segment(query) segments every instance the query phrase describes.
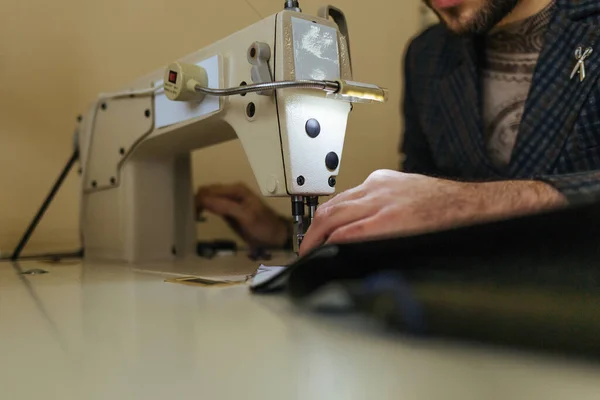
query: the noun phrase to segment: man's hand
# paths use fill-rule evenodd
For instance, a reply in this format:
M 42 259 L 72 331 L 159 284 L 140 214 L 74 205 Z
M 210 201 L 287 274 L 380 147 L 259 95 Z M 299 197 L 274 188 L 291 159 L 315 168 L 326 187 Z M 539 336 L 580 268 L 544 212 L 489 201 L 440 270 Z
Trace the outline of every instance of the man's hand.
M 314 220 L 305 236 L 300 249 L 300 256 L 304 255 L 314 248 L 323 244 L 367 239 L 392 235 L 407 235 L 442 229 L 474 222 L 512 216 L 560 206 L 566 204 L 565 198 L 553 188 L 545 183 L 533 181 L 509 181 L 478 183 L 458 182 L 388 170 L 380 170 L 371 174 L 363 184 L 336 196 L 318 209 Z
M 224 218 L 233 229 L 252 247 L 283 248 L 289 236 L 288 228 L 285 220 L 263 202 L 261 198 L 249 189 L 246 185 L 241 183 L 232 185 L 212 185 L 199 188 L 196 195 L 196 209 L 198 213 L 206 210 Z

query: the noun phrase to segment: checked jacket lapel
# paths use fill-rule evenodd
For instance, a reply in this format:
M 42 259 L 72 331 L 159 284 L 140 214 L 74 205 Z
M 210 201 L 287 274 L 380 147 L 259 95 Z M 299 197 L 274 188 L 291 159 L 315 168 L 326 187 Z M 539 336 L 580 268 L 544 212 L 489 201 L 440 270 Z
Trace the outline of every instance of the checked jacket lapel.
M 439 110 L 444 123 L 441 127 L 442 135 L 447 138 L 449 149 L 461 163 L 460 168 L 464 177 L 475 178 L 483 178 L 495 173 L 495 169 L 487 157 L 484 144 L 481 93 L 479 82 L 479 70 L 474 42 L 470 39 L 454 37 L 446 47 L 444 53 L 444 57 L 454 58 L 454 67 L 440 73 L 441 78 L 437 91 Z
M 526 178 L 544 174 L 550 172 L 560 153 L 568 136 L 572 131 L 581 109 L 592 88 L 596 86 L 600 75 L 600 26 L 597 19 L 589 18 L 600 14 L 600 0 L 557 0 L 557 9 L 548 29 L 545 45 L 540 56 L 525 109 L 519 132 L 509 167 L 509 176 L 515 178 Z M 594 51 L 585 63 L 587 78 L 581 83 L 578 75 L 571 80 L 570 75 L 576 64 L 575 51 L 579 45 L 585 48 L 592 47 Z

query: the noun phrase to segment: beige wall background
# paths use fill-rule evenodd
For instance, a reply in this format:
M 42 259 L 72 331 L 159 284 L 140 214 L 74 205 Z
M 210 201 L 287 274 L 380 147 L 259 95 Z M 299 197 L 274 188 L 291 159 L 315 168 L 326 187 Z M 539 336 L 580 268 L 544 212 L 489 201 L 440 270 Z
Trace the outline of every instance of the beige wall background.
M 43 0 L 0 0 L 0 205 L 0 252 L 10 251 L 35 213 L 70 154 L 76 116 L 84 110 L 97 93 L 121 89 L 121 85 L 279 11 L 284 0 L 232 0 L 224 1 L 172 0 L 61 0 L 50 2 Z M 390 88 L 390 102 L 385 105 L 356 105 L 349 122 L 338 189 L 343 190 L 361 183 L 372 171 L 382 168 L 398 169 L 401 122 L 399 111 L 402 57 L 407 40 L 419 31 L 423 15 L 419 7 L 420 0 L 337 0 L 330 3 L 344 10 L 349 22 L 355 80 L 374 83 Z M 26 253 L 78 249 L 78 175 L 72 172 L 29 244 Z M 244 181 L 255 191 L 257 187 L 239 142 L 233 141 L 193 153 L 195 184 Z M 219 218 L 209 216 L 208 221 L 198 226 L 199 238 L 236 238 Z M 289 213 L 289 199 L 265 199 L 267 203 L 282 213 Z M 313 14 L 327 1 L 301 0 L 302 11 Z

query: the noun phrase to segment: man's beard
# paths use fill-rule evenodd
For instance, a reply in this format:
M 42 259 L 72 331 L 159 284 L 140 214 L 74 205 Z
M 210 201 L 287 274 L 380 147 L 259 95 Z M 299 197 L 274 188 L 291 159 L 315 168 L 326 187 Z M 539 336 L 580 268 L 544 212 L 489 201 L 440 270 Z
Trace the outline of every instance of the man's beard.
M 476 10 L 474 16 L 467 21 L 461 23 L 459 20 L 461 16 L 458 8 L 445 10 L 442 17 L 431 5 L 431 0 L 424 0 L 427 5 L 437 14 L 441 22 L 447 26 L 450 30 L 459 35 L 479 35 L 487 33 L 491 30 L 509 14 L 512 12 L 520 0 L 485 0 L 480 9 Z M 450 24 L 445 18 L 453 19 L 459 26 L 454 26 L 457 24 Z

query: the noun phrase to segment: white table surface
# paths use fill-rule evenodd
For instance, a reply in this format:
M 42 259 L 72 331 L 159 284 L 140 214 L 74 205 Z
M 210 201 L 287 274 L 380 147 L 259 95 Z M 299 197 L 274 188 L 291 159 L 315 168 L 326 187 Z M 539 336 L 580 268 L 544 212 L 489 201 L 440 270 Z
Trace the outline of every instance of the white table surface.
M 296 309 L 282 296 L 259 296 L 250 294 L 246 286 L 222 288 L 202 288 L 164 282 L 169 277 L 158 272 L 206 275 L 244 274 L 257 267 L 256 263 L 234 257 L 226 257 L 214 261 L 198 260 L 180 265 L 144 266 L 145 272 L 125 265 L 72 262 L 59 264 L 22 262 L 21 269 L 43 268 L 48 274 L 29 276 L 19 275 L 11 263 L 0 263 L 0 398 L 8 400 L 27 399 L 212 399 L 269 400 L 306 399 L 373 399 L 497 400 L 516 399 L 600 399 L 600 366 L 555 358 L 512 353 L 467 345 L 419 342 L 389 335 L 354 318 L 327 317 Z

